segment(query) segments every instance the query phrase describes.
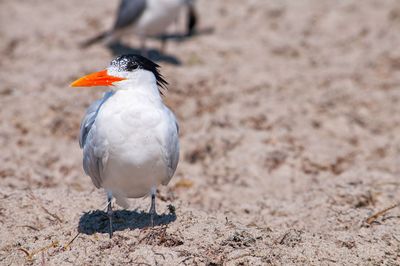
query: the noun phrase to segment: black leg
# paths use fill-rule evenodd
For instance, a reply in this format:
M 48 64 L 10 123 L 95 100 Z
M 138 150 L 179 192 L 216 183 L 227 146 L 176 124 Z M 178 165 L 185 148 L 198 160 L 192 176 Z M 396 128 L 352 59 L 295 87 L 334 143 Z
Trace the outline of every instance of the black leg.
M 107 213 L 109 220 L 109 234 L 111 240 L 113 233 L 112 218 L 113 214 L 112 205 L 112 194 L 113 193 L 109 192 L 107 194 L 108 205 L 107 206 Z
M 187 30 L 186 34 L 187 36 L 191 36 L 195 33 L 196 29 L 196 26 L 198 22 L 198 19 L 196 11 L 193 5 L 194 4 L 190 5 L 189 5 L 188 9 L 187 20 Z
M 149 211 L 150 215 L 150 222 L 152 227 L 154 227 L 154 219 L 156 215 L 155 196 L 156 198 L 156 189 L 154 188 L 152 188 L 151 193 L 151 207 Z

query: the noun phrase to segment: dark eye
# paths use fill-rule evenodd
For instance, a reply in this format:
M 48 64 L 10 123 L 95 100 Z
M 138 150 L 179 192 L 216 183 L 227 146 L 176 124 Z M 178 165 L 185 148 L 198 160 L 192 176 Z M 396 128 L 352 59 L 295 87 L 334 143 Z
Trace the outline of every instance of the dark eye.
M 132 71 L 137 69 L 138 67 L 139 66 L 135 63 L 131 62 L 129 62 L 126 67 L 127 72 L 128 71 Z

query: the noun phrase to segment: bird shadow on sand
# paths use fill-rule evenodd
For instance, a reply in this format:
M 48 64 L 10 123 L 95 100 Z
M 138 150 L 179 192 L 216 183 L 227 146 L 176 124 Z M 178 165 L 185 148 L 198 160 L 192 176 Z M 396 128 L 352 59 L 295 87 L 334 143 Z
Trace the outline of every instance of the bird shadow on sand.
M 113 216 L 113 232 L 126 230 L 127 229 L 133 230 L 146 228 L 150 226 L 150 214 L 142 211 L 132 210 L 134 211 L 126 210 L 115 210 Z M 96 233 L 109 233 L 109 220 L 106 212 L 98 210 L 87 212 L 82 215 L 79 221 L 78 232 L 83 233 L 89 235 Z M 169 213 L 155 216 L 154 225 L 166 225 L 175 221 L 176 219 L 176 213 Z
M 163 40 L 169 40 L 177 42 L 183 42 L 194 38 L 198 36 L 205 35 L 213 34 L 214 32 L 214 28 L 210 27 L 207 28 L 199 29 L 197 29 L 195 30 L 189 34 L 187 33 L 178 33 L 166 34 L 155 37 L 154 38 L 156 39 Z
M 162 54 L 159 50 L 153 49 L 148 49 L 147 52 L 147 57 L 152 60 L 156 62 L 165 62 L 174 65 L 180 65 L 182 64 L 180 60 L 174 56 L 163 53 Z M 127 45 L 122 43 L 123 42 L 114 42 L 116 43 L 109 44 L 107 47 L 113 55 L 113 56 L 117 56 L 125 54 L 141 54 L 141 50 Z
M 176 33 L 174 34 L 167 34 L 155 37 L 153 38 L 159 40 L 180 42 L 184 42 L 197 36 L 211 34 L 214 32 L 214 28 L 204 28 L 206 29 L 196 30 L 189 34 Z M 156 62 L 163 62 L 168 63 L 174 65 L 182 65 L 182 62 L 176 57 L 172 55 L 161 52 L 156 49 L 147 49 L 147 57 L 152 60 Z M 113 56 L 117 56 L 125 54 L 141 54 L 141 49 L 135 48 L 127 45 L 119 41 L 107 45 L 107 47 L 113 55 Z

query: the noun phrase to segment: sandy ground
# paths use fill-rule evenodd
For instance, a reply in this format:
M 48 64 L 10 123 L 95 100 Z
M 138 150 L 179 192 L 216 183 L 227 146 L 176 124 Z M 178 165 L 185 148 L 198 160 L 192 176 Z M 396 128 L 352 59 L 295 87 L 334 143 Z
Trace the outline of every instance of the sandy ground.
M 105 205 L 104 191 L 96 190 L 81 168 L 81 153 L 77 141 L 79 123 L 86 107 L 103 93 L 103 89 L 75 89 L 68 87 L 69 83 L 81 75 L 104 68 L 113 57 L 112 52 L 101 44 L 82 51 L 77 44 L 110 26 L 117 1 L 79 0 L 0 0 L 0 7 L 0 261 L 0 265 L 93 265 L 97 264 L 186 265 L 400 265 L 400 208 L 396 207 L 369 219 L 374 214 L 400 202 L 400 2 L 395 0 L 335 1 L 199 0 L 200 28 L 214 27 L 212 34 L 202 34 L 190 39 L 169 42 L 164 56 L 155 54 L 170 85 L 165 99 L 180 119 L 182 155 L 177 172 L 168 187 L 160 189 L 158 196 L 159 225 L 152 230 L 148 228 L 150 198 L 131 200 L 131 211 L 116 209 L 114 237 L 110 240 L 107 233 L 107 219 L 102 211 Z M 124 39 L 125 48 L 138 47 L 139 42 L 133 35 Z M 160 43 L 150 41 L 149 46 L 156 49 Z

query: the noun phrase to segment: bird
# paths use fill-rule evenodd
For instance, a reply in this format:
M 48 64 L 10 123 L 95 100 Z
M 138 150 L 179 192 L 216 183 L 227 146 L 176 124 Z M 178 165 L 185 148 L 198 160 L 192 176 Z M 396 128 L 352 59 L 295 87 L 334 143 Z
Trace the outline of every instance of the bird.
M 140 198 L 151 194 L 150 222 L 153 227 L 156 213 L 155 197 L 158 185 L 167 185 L 175 173 L 179 159 L 179 128 L 177 120 L 174 114 L 163 102 L 163 90 L 167 88 L 168 83 L 160 73 L 158 64 L 140 55 L 130 54 L 119 56 L 112 60 L 106 69 L 84 76 L 71 83 L 71 87 L 87 87 L 106 86 L 110 89 L 105 92 L 103 97 L 89 106 L 80 124 L 79 144 L 83 152 L 83 168 L 96 187 L 105 189 L 107 196 L 107 213 L 109 220 L 109 236 L 112 237 L 113 233 L 112 216 L 113 216 L 112 203 L 113 198 L 117 199 L 116 203 L 124 208 L 129 208 L 126 198 Z
M 168 26 L 178 19 L 179 11 L 186 6 L 188 11 L 187 14 L 187 23 L 186 27 L 187 31 L 186 35 L 189 36 L 193 34 L 197 21 L 197 14 L 195 11 L 194 4 L 195 0 L 121 0 L 117 13 L 116 19 L 113 26 L 110 30 L 103 32 L 96 36 L 82 43 L 82 47 L 87 47 L 104 39 L 108 44 L 115 43 L 120 37 L 128 32 L 132 32 L 137 34 L 141 41 L 141 50 L 142 54 L 147 54 L 145 41 L 147 37 L 161 37 L 161 51 L 163 51 L 165 46 L 166 41 L 165 34 Z

